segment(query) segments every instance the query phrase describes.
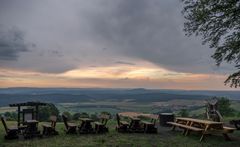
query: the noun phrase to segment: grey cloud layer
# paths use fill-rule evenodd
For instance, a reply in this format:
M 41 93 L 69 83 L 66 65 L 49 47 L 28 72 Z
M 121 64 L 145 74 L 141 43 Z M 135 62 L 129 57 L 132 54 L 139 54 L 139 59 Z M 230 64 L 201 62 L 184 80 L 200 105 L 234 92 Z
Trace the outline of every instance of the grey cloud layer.
M 192 38 L 187 38 L 182 30 L 183 22 L 183 18 L 181 15 L 181 4 L 177 1 L 165 1 L 153 0 L 149 1 L 145 0 L 122 0 L 112 3 L 110 5 L 102 4 L 102 8 L 92 14 L 89 18 L 93 29 L 93 33 L 109 45 L 111 46 L 123 55 L 143 59 L 164 67 L 174 70 L 188 72 L 210 72 L 212 69 L 211 65 L 214 66 L 214 62 L 210 58 L 212 52 L 207 46 L 202 46 L 200 40 Z
M 107 66 L 110 64 L 126 64 L 141 60 L 148 61 L 165 68 L 177 71 L 198 73 L 221 72 L 216 69 L 214 62 L 210 57 L 213 52 L 206 46 L 201 46 L 201 41 L 196 38 L 187 38 L 182 30 L 184 20 L 181 14 L 181 3 L 177 0 L 94 0 L 89 1 L 81 0 L 72 0 L 66 1 L 54 0 L 50 1 L 46 0 L 36 1 L 23 0 L 21 1 L 15 0 L 11 1 L 4 1 L 3 5 L 0 4 L 0 19 L 7 26 L 16 26 L 26 32 L 26 37 L 29 41 L 37 44 L 33 51 L 27 54 L 19 54 L 28 50 L 24 48 L 24 43 L 21 43 L 21 38 L 17 43 L 19 47 L 16 51 L 16 46 L 6 48 L 0 52 L 0 59 L 3 59 L 3 54 L 8 54 L 8 59 L 15 59 L 20 55 L 19 61 L 7 65 L 17 68 L 22 68 L 31 69 L 43 72 L 63 72 L 68 70 L 85 66 Z
M 8 30 L 1 25 L 0 26 L 0 60 L 17 60 L 18 57 L 21 52 L 26 52 L 30 50 L 28 48 L 24 41 L 24 37 L 23 32 L 22 32 L 16 28 L 12 28 Z

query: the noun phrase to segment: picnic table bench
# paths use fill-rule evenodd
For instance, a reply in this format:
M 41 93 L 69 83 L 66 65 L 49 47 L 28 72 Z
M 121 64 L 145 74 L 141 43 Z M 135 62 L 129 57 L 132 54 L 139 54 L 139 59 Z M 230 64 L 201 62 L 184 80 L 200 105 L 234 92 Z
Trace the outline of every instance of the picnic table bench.
M 182 128 L 184 129 L 183 134 L 186 136 L 192 131 L 198 132 L 202 134 L 200 140 L 201 141 L 203 140 L 206 134 L 221 134 L 224 136 L 225 140 L 230 140 L 228 133 L 232 133 L 235 129 L 236 128 L 232 128 L 224 126 L 223 127 L 223 122 L 216 122 L 207 120 L 195 119 L 191 118 L 177 117 L 175 122 L 168 122 L 169 125 L 170 123 L 173 127 L 172 128 L 173 131 L 175 128 L 176 127 Z
M 116 117 L 117 123 L 116 130 L 119 132 L 128 132 L 129 131 L 128 128 L 129 130 L 129 126 L 130 124 L 126 121 L 120 120 L 120 116 L 117 112 Z
M 106 114 L 101 114 L 99 117 L 99 121 L 96 121 L 94 122 L 95 126 L 95 133 L 104 133 L 108 132 L 108 127 L 106 126 L 109 119 L 110 119 L 110 115 Z
M 77 125 L 74 123 L 69 123 L 68 120 L 67 115 L 66 117 L 63 113 L 62 117 L 66 130 L 65 130 L 67 134 L 73 134 L 77 133 Z
M 50 116 L 50 119 L 51 123 L 49 124 L 42 124 L 43 129 L 43 133 L 42 134 L 46 136 L 53 135 L 58 135 L 58 131 L 57 133 L 55 126 L 56 128 L 56 124 L 57 118 L 56 116 Z

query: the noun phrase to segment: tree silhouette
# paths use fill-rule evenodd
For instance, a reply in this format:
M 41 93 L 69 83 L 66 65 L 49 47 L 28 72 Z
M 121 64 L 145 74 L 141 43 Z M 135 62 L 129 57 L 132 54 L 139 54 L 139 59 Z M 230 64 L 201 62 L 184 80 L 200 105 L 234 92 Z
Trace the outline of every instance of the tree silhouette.
M 230 84 L 231 87 L 240 87 L 240 62 L 239 64 L 240 58 L 240 0 L 182 0 L 184 7 L 182 12 L 186 20 L 184 24 L 184 30 L 188 36 L 195 34 L 197 36 L 202 36 L 203 44 L 209 43 L 210 48 L 216 48 L 215 52 L 212 56 L 215 60 L 218 67 L 222 62 L 226 62 L 232 64 L 236 67 L 236 72 L 232 74 L 226 79 L 225 84 L 231 83 Z

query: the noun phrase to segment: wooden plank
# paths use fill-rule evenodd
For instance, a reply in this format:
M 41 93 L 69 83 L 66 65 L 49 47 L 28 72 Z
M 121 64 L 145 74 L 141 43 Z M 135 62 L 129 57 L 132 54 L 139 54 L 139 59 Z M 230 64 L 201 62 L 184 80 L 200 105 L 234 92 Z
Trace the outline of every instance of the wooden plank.
M 146 121 L 141 121 L 141 123 L 148 125 L 154 125 L 154 123 Z
M 176 120 L 179 121 L 190 121 L 198 123 L 207 124 L 223 124 L 223 122 L 216 122 L 208 120 L 204 120 L 191 118 L 179 117 L 177 117 Z
M 168 124 L 180 127 L 194 131 L 199 132 L 203 131 L 203 129 L 190 126 L 188 126 L 186 125 L 173 122 L 167 122 L 167 124 Z
M 125 125 L 129 125 L 129 123 L 125 121 L 120 121 L 120 124 Z
M 224 132 L 231 133 L 233 133 L 236 129 L 237 128 L 226 127 L 228 126 L 223 126 L 223 128 Z

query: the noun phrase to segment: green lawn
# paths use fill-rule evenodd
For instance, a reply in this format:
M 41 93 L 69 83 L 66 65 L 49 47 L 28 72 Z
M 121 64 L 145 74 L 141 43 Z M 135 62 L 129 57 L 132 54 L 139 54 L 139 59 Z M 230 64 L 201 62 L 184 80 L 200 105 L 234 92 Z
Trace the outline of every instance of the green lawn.
M 80 135 L 66 135 L 64 132 L 64 127 L 63 123 L 57 123 L 57 130 L 61 133 L 57 136 L 46 138 L 37 138 L 30 140 L 22 140 L 24 139 L 7 141 L 3 139 L 5 132 L 1 123 L 0 128 L 0 147 L 69 147 L 74 146 L 72 147 L 81 146 L 120 146 L 124 147 L 128 146 L 145 147 L 162 147 L 160 146 L 169 147 L 191 147 L 210 146 L 216 147 L 221 146 L 223 147 L 240 146 L 240 132 L 236 132 L 230 136 L 233 137 L 234 141 L 225 141 L 222 136 L 210 136 L 206 138 L 206 140 L 200 143 L 199 140 L 200 136 L 197 134 L 190 134 L 190 136 L 184 136 L 178 131 L 170 131 L 170 128 L 159 128 L 159 134 L 137 134 L 133 133 L 129 134 L 125 134 L 116 132 L 115 129 L 116 122 L 112 120 L 108 125 L 110 129 L 110 133 L 100 135 L 96 134 L 92 134 L 88 135 L 84 134 Z M 8 125 L 12 125 L 16 122 L 8 122 Z

